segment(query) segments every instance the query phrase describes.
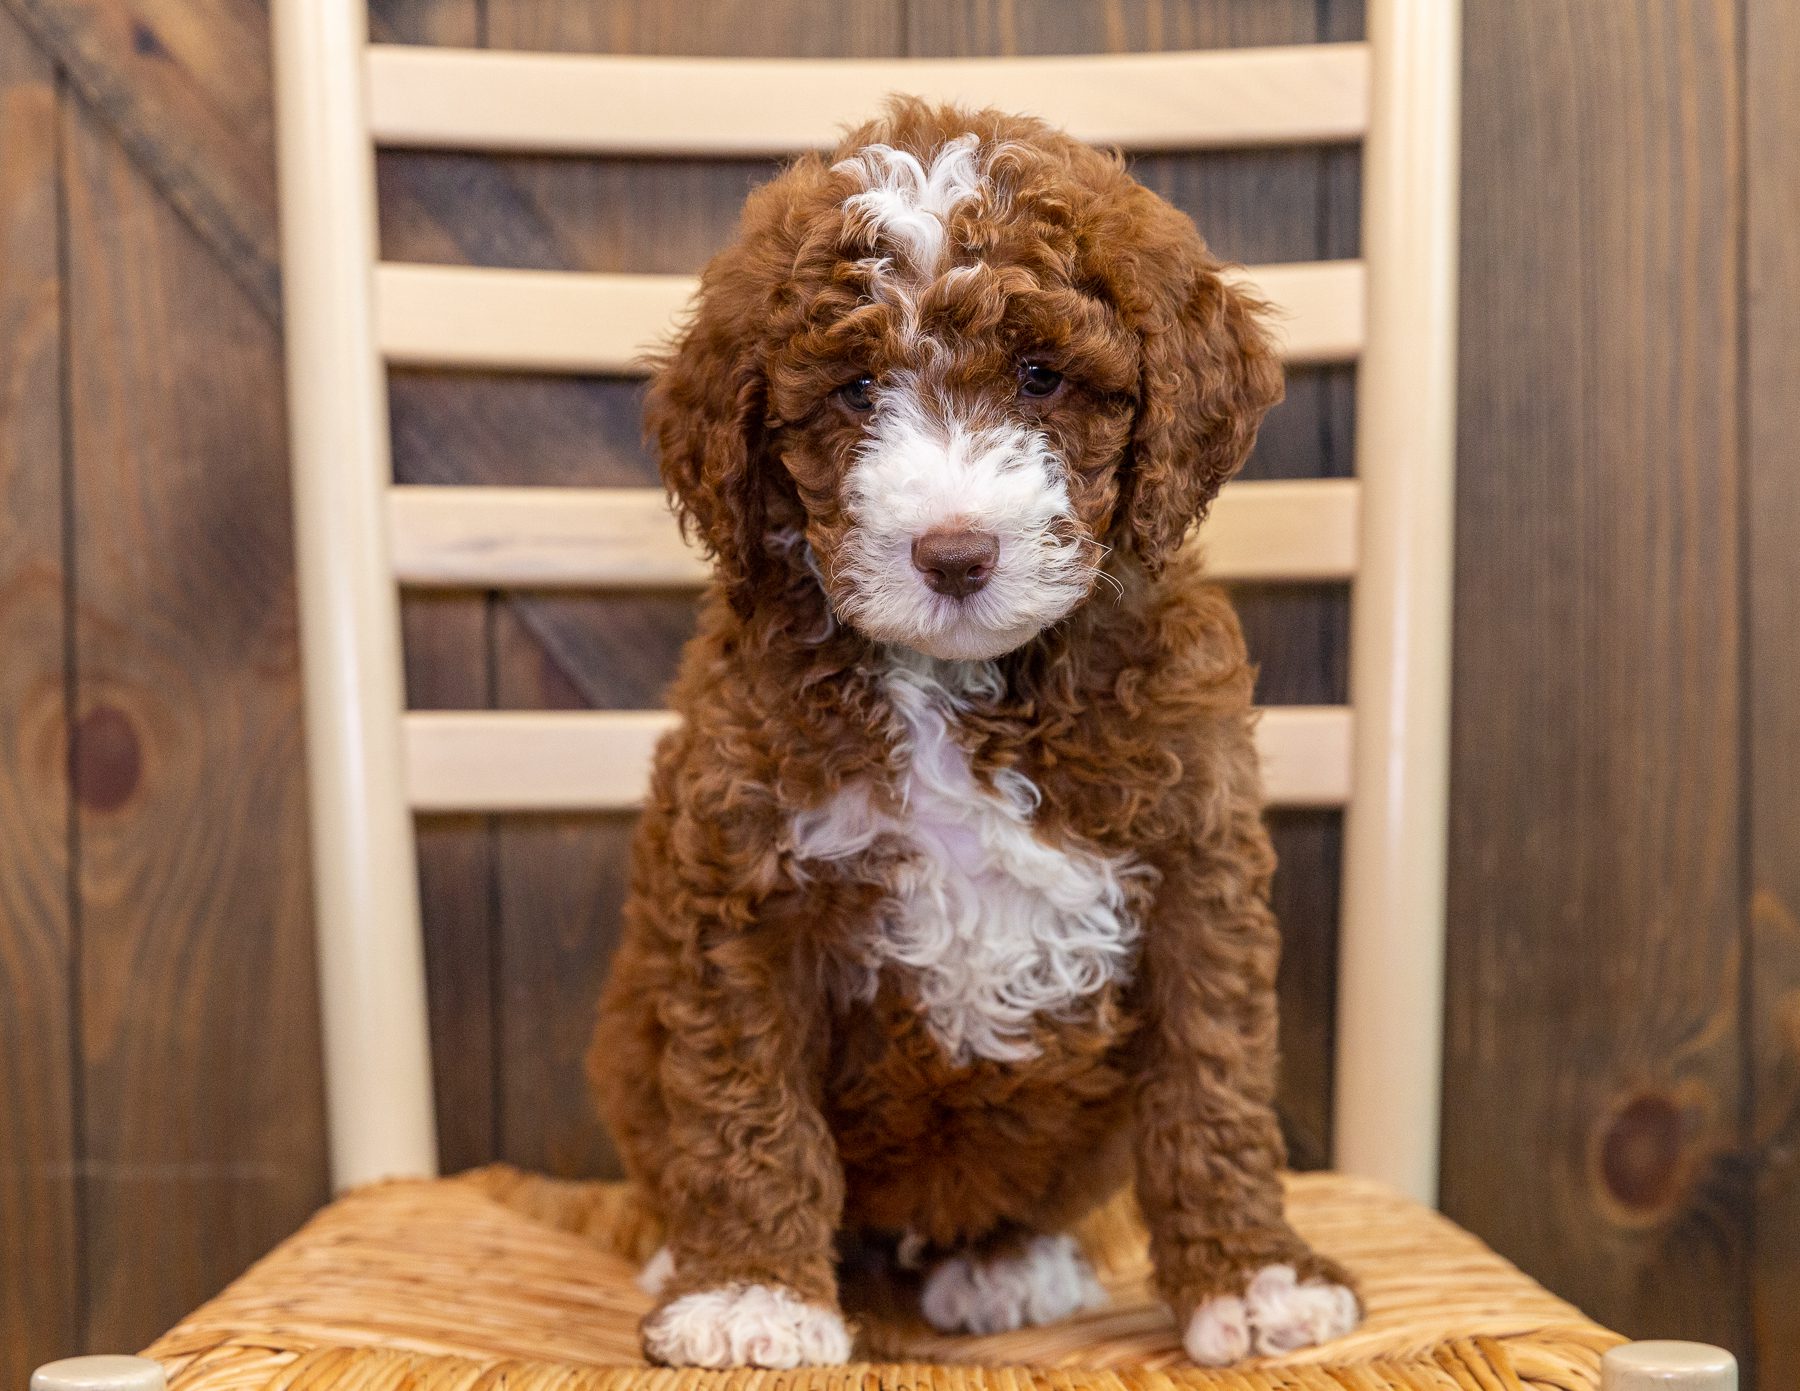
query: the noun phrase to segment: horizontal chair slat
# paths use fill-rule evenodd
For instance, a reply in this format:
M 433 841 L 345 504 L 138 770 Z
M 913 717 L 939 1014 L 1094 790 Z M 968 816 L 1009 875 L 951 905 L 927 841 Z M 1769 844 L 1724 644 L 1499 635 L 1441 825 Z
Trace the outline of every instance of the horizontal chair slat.
M 420 812 L 623 811 L 640 806 L 647 791 L 650 760 L 657 739 L 676 722 L 672 714 L 660 711 L 604 712 L 429 712 L 409 712 L 404 718 L 409 800 Z M 1270 803 L 1290 807 L 1342 806 L 1349 796 L 1351 715 L 1346 707 L 1271 707 L 1264 712 L 1256 730 Z
M 587 273 L 385 263 L 377 267 L 377 337 L 384 356 L 392 364 L 568 373 L 641 375 L 645 352 L 668 338 L 695 292 L 696 280 L 685 276 Z M 1235 276 L 1273 305 L 1272 325 L 1291 364 L 1352 361 L 1363 348 L 1365 276 L 1361 261 L 1273 264 L 1249 268 Z
M 374 139 L 384 146 L 624 155 L 764 157 L 831 148 L 845 127 L 873 114 L 884 95 L 897 92 L 1040 115 L 1089 142 L 1142 151 L 1334 143 L 1360 140 L 1369 124 L 1369 54 L 1364 42 L 1183 52 L 977 59 L 738 59 L 556 54 L 374 45 L 367 52 L 369 122 Z
M 707 577 L 707 563 L 699 551 L 684 541 L 660 489 L 399 485 L 389 491 L 391 552 L 399 582 L 414 587 L 469 588 L 677 589 L 699 587 Z M 1236 482 L 1224 490 L 1197 536 L 1212 576 L 1226 581 L 1332 581 L 1352 578 L 1357 564 L 1359 487 L 1353 479 Z

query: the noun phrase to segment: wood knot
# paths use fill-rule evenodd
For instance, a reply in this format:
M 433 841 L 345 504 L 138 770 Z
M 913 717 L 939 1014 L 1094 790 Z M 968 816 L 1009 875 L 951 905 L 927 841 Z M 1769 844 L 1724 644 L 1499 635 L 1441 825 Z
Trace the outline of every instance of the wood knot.
M 1598 1157 L 1600 1176 L 1610 1198 L 1629 1215 L 1641 1219 L 1654 1217 L 1671 1209 L 1679 1197 L 1684 1169 L 1684 1143 L 1688 1129 L 1684 1110 L 1675 1097 L 1663 1092 L 1645 1092 L 1631 1097 L 1613 1111 L 1600 1136 Z
M 90 709 L 75 725 L 70 748 L 70 784 L 75 801 L 85 809 L 108 813 L 123 806 L 140 784 L 142 765 L 141 744 L 131 719 L 116 706 L 101 704 Z

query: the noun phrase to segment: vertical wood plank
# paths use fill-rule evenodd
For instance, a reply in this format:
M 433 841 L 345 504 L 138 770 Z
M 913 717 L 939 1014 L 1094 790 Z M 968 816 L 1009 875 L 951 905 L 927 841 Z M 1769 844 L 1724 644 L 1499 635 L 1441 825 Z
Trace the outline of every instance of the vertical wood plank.
M 500 922 L 498 1035 L 501 1076 L 499 1156 L 510 1162 L 558 1174 L 616 1174 L 621 1171 L 612 1143 L 587 1093 L 583 1064 L 598 998 L 619 934 L 633 816 L 535 815 L 506 818 L 499 827 L 497 854 Z M 580 709 L 594 702 L 569 679 L 514 608 L 502 608 L 495 624 L 497 692 L 501 705 Z
M 266 10 L 257 0 L 212 0 L 201 6 L 183 0 L 7 0 L 59 64 L 98 120 L 114 134 L 141 170 L 214 251 L 223 267 L 267 314 L 278 313 L 279 275 L 272 140 L 273 121 Z
M 1444 1208 L 1590 1314 L 1630 1334 L 1746 1345 L 1748 1198 L 1741 1170 L 1739 783 L 1738 80 L 1735 5 L 1651 1 L 1594 7 L 1467 0 L 1459 498 Z
M 1761 1163 L 1755 1197 L 1752 1311 L 1756 1384 L 1770 1389 L 1800 1384 L 1800 1113 L 1800 504 L 1800 398 L 1794 390 L 1800 347 L 1800 193 L 1800 12 L 1783 0 L 1750 0 L 1746 7 L 1747 345 L 1748 436 L 1746 450 L 1749 645 L 1746 759 L 1750 824 L 1750 948 L 1748 962 L 1753 1126 Z
M 1312 42 L 1326 21 L 1343 37 L 1360 31 L 1360 17 L 1345 0 L 1271 0 L 1249 5 L 1230 0 L 1062 0 L 1018 6 L 1003 0 L 915 0 L 908 8 L 909 52 L 932 56 L 1174 49 Z M 1355 165 L 1317 150 L 1287 150 L 1139 157 L 1132 166 L 1140 178 L 1192 217 L 1216 253 L 1241 262 L 1300 260 L 1355 254 Z M 1311 1168 L 1328 1162 L 1340 829 L 1339 816 L 1283 813 L 1270 818 L 1281 865 L 1274 895 L 1283 926 L 1281 1107 L 1294 1163 Z M 1259 699 L 1270 704 L 1343 702 L 1347 611 L 1342 587 L 1242 587 L 1233 595 L 1260 668 Z M 1350 471 L 1347 369 L 1301 369 L 1290 374 L 1288 398 L 1269 418 L 1246 477 L 1342 476 Z
M 89 1338 L 95 1346 L 130 1349 L 147 1341 L 293 1229 L 326 1195 L 326 1170 L 304 812 L 290 532 L 279 347 L 272 327 L 85 109 L 71 103 L 63 129 L 67 205 L 78 718 L 74 737 L 81 921 L 83 1204 Z
M 65 659 L 61 281 L 59 276 L 57 87 L 52 67 L 9 15 L 0 10 L 0 655 L 0 942 L 0 1244 L 0 1385 L 22 1386 L 35 1364 L 80 1350 L 73 1079 L 70 1064 L 73 928 L 69 906 L 65 733 Z

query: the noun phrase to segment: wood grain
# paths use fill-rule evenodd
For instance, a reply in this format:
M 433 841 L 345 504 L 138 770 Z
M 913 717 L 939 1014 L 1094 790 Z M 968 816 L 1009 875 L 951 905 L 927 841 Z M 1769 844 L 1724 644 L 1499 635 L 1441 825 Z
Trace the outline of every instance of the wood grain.
M 93 114 L 126 149 L 142 173 L 198 233 L 225 270 L 267 315 L 279 311 L 279 256 L 276 230 L 270 73 L 266 9 L 255 0 L 213 0 L 198 6 L 183 0 L 3 0 L 66 74 Z
M 1466 7 L 1467 72 L 1455 696 L 1444 1203 L 1447 1211 L 1599 1320 L 1631 1334 L 1746 1344 L 1749 1203 L 1741 1167 L 1739 679 L 1738 196 L 1737 45 L 1732 6 L 1648 3 L 1558 8 L 1473 0 Z
M 1800 145 L 1800 12 L 1782 0 L 1753 0 L 1746 6 L 1747 334 L 1746 546 L 1750 660 L 1747 667 L 1750 912 L 1747 968 L 1753 1138 L 1758 1159 L 1751 1278 L 1756 1384 L 1771 1389 L 1800 1383 L 1800 1132 L 1800 516 L 1800 399 L 1793 389 L 1800 348 L 1800 173 L 1793 154 Z
M 499 1158 L 561 1175 L 620 1173 L 610 1139 L 588 1095 L 582 1067 L 597 1002 L 619 933 L 633 815 L 514 815 L 498 822 L 497 857 L 500 941 L 498 1014 L 500 1111 Z M 593 703 L 588 692 L 571 683 L 512 608 L 498 614 L 495 649 L 499 704 L 511 708 L 580 709 Z
M 70 1065 L 72 968 L 76 941 L 69 900 L 65 704 L 65 649 L 61 285 L 59 277 L 57 87 L 52 68 L 8 14 L 0 11 L 0 577 L 0 829 L 0 1109 L 0 1328 L 0 1385 L 23 1386 L 34 1365 L 76 1349 L 80 1336 L 73 1078 Z
M 908 8 L 909 53 L 930 56 L 1190 48 L 1307 42 L 1319 38 L 1321 21 L 1337 26 L 1333 38 L 1360 38 L 1357 18 L 1338 0 L 1321 7 L 1310 0 L 1270 0 L 1248 5 L 1205 0 L 1043 0 L 1025 7 L 1005 0 L 915 0 Z M 1315 1166 L 1328 1160 L 1330 1138 L 1330 1064 L 1334 1014 L 1339 823 L 1336 817 L 1282 814 L 1272 822 L 1283 869 L 1278 877 L 1285 947 L 1282 976 L 1283 1116 L 1296 1163 Z M 1325 151 L 1293 150 L 1141 157 L 1132 162 L 1139 177 L 1189 214 L 1216 251 L 1234 261 L 1271 263 L 1356 255 L 1355 241 L 1331 237 L 1329 218 L 1341 188 L 1327 181 Z M 1344 663 L 1347 609 L 1342 588 L 1237 586 L 1234 593 L 1253 653 L 1261 665 L 1259 699 L 1266 703 L 1339 703 L 1345 699 Z M 1342 476 L 1350 471 L 1347 394 L 1333 389 L 1350 378 L 1346 368 L 1291 370 L 1287 401 L 1271 415 L 1245 477 Z
M 286 1234 L 326 1196 L 326 1176 L 306 846 L 279 345 L 270 324 L 85 107 L 70 103 L 64 123 L 76 615 L 74 641 L 81 954 L 82 1236 L 88 1273 L 86 1335 L 95 1347 L 137 1348 Z
M 481 0 L 368 0 L 369 34 L 371 42 L 428 43 L 459 47 L 479 46 L 481 30 Z
M 711 0 L 705 4 L 668 4 L 650 0 L 487 0 L 488 44 L 493 48 L 544 51 L 743 56 L 883 57 L 904 56 L 903 7 L 886 0 L 847 6 L 836 0 L 784 0 L 775 7 L 762 0 Z

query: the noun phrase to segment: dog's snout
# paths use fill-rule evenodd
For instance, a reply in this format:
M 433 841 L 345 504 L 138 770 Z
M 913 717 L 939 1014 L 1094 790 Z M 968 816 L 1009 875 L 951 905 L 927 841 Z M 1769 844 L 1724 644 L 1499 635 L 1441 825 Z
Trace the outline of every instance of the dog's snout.
M 982 588 L 991 577 L 999 551 L 998 540 L 992 533 L 967 528 L 951 528 L 930 531 L 914 539 L 911 550 L 913 563 L 929 587 L 938 593 L 955 598 L 967 597 Z

